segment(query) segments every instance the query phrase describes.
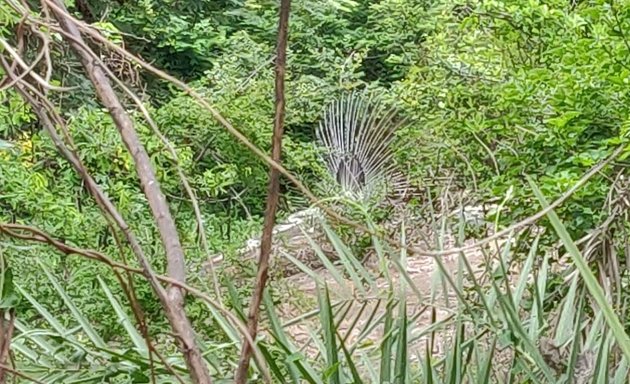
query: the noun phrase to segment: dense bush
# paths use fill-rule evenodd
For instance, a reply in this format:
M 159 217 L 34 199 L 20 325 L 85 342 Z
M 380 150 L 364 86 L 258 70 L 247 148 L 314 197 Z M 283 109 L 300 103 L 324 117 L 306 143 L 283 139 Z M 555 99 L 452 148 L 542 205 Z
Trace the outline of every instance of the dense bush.
M 417 53 L 415 63 L 404 80 L 397 82 L 394 87 L 417 124 L 404 134 L 405 141 L 414 138 L 419 143 L 403 154 L 412 174 L 424 177 L 428 164 L 456 170 L 465 177 L 467 188 L 478 188 L 483 194 L 501 198 L 513 188 L 512 212 L 504 217 L 509 220 L 533 213 L 532 196 L 524 178 L 526 174 L 535 177 L 548 197 L 557 197 L 577 181 L 585 171 L 606 157 L 616 146 L 627 141 L 630 93 L 628 63 L 628 41 L 622 31 L 628 28 L 628 4 L 612 7 L 585 3 L 571 10 L 565 2 L 538 2 L 504 1 L 470 5 L 445 2 L 432 10 L 432 30 Z M 608 181 L 600 175 L 578 193 L 559 211 L 575 235 L 583 234 L 601 219 L 598 213 L 608 189 Z
M 501 1 L 333 0 L 309 1 L 293 1 L 289 39 L 286 93 L 287 107 L 283 163 L 309 187 L 323 195 L 324 172 L 313 136 L 325 105 L 347 90 L 367 89 L 400 107 L 410 122 L 399 134 L 396 158 L 412 182 L 435 193 L 436 177 L 455 175 L 456 186 L 479 200 L 508 199 L 498 222 L 503 227 L 541 209 L 525 177 L 531 175 L 549 200 L 557 198 L 621 144 L 627 144 L 630 120 L 630 1 Z M 265 151 L 269 152 L 274 110 L 274 56 L 278 4 L 268 0 L 200 1 L 149 0 L 141 1 L 66 1 L 78 17 L 107 29 L 110 38 L 194 87 L 247 138 Z M 200 203 L 212 252 L 226 254 L 226 263 L 241 264 L 233 252 L 259 230 L 265 202 L 268 167 L 238 142 L 189 96 L 143 72 L 135 84 L 157 125 L 177 150 L 177 163 L 186 175 Z M 12 89 L 0 89 L 0 221 L 31 224 L 74 246 L 97 249 L 118 260 L 124 256 L 134 264 L 131 254 L 121 255 L 105 219 L 68 163 L 61 157 L 31 111 Z M 55 42 L 53 83 L 80 87 L 74 92 L 49 96 L 67 121 L 69 131 L 84 164 L 131 225 L 158 271 L 165 269 L 163 251 L 131 160 L 109 115 L 96 103 L 91 86 L 65 45 Z M 2 238 L 0 254 L 8 258 L 18 284 L 68 322 L 67 311 L 38 262 L 48 265 L 83 312 L 105 337 L 113 337 L 122 331 L 97 277 L 113 288 L 118 286 L 106 267 L 82 259 L 58 254 L 44 245 L 24 244 Z M 199 271 L 209 256 L 199 246 L 194 212 L 170 155 L 130 100 L 122 97 L 154 165 L 182 237 L 192 283 L 206 286 L 208 278 Z M 613 165 L 597 175 L 556 211 L 575 239 L 598 226 L 610 213 L 603 209 L 614 174 L 626 166 L 626 153 Z M 156 332 L 163 330 L 159 306 L 146 283 L 137 283 L 138 296 Z M 9 5 L 0 4 L 0 38 L 12 43 L 20 16 Z M 309 203 L 284 179 L 281 217 Z M 205 307 L 191 299 L 188 308 L 195 324 L 207 327 Z M 223 343 L 224 337 L 215 327 L 204 334 Z M 34 315 L 33 303 L 22 302 L 20 311 Z M 35 56 L 36 47 L 26 46 L 29 55 Z

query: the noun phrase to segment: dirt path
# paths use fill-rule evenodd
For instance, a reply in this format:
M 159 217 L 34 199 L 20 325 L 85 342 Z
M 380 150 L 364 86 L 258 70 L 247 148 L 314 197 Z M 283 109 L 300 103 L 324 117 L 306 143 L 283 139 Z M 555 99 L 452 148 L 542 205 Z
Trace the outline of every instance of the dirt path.
M 331 301 L 340 305 L 334 310 L 338 323 L 338 332 L 346 341 L 347 346 L 357 346 L 358 350 L 363 349 L 367 352 L 378 347 L 378 340 L 382 340 L 383 326 L 379 325 L 373 329 L 366 329 L 367 324 L 374 323 L 373 319 L 383 316 L 385 312 L 388 286 L 400 287 L 400 275 L 395 269 L 389 268 L 390 280 L 380 274 L 377 263 L 372 263 L 367 267 L 372 276 L 381 276 L 375 278 L 377 287 L 362 294 L 355 288 L 351 279 L 345 277 L 341 285 L 326 268 L 317 270 L 318 276 L 328 284 L 331 295 Z M 410 340 L 412 355 L 424 352 L 424 344 L 428 339 L 427 328 L 449 316 L 456 301 L 452 290 L 443 290 L 436 273 L 438 267 L 435 260 L 428 257 L 412 256 L 407 259 L 407 273 L 413 284 L 413 290 L 407 282 L 404 296 L 406 301 L 408 318 L 414 320 Z M 318 315 L 305 319 L 300 319 L 304 314 L 317 309 L 317 284 L 312 278 L 302 272 L 285 279 L 290 291 L 295 292 L 295 297 L 279 306 L 280 315 L 285 322 L 287 333 L 293 337 L 296 346 L 309 356 L 316 356 L 319 350 L 311 332 L 318 329 L 319 321 Z M 452 278 L 456 279 L 458 268 L 458 255 L 450 255 L 442 258 L 442 263 Z M 483 256 L 481 251 L 467 253 L 467 259 L 474 270 L 480 271 Z M 436 354 L 441 354 L 441 342 L 436 342 L 433 349 Z M 402 292 L 397 288 L 396 292 Z

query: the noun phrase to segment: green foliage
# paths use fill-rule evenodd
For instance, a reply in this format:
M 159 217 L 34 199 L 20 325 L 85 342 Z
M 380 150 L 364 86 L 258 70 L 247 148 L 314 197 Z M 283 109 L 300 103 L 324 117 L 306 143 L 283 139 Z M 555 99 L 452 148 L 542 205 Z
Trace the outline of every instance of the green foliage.
M 35 120 L 33 114 L 32 115 L 24 102 L 14 91 L 7 91 L 0 94 L 0 135 L 6 139 L 17 139 L 22 134 L 27 132 L 28 128 L 31 128 Z
M 402 107 L 411 124 L 400 132 L 396 156 L 404 172 L 416 183 L 431 190 L 434 177 L 456 175 L 458 187 L 481 199 L 504 199 L 498 225 L 507 225 L 540 209 L 525 176 L 532 176 L 545 199 L 554 200 L 618 146 L 629 143 L 630 110 L 630 1 L 531 1 L 298 0 L 292 2 L 286 90 L 287 108 L 283 163 L 312 189 L 327 197 L 323 181 L 326 176 L 314 145 L 314 131 L 324 106 L 343 91 L 365 87 Z M 319 323 L 310 330 L 311 341 L 318 349 L 319 357 L 305 356 L 290 341 L 275 311 L 273 294 L 266 297 L 267 324 L 275 339 L 260 344 L 275 379 L 286 382 L 443 382 L 500 380 L 491 366 L 500 350 L 517 351 L 508 361 L 512 382 L 561 382 L 536 345 L 542 334 L 549 334 L 571 351 L 572 361 L 563 362 L 561 375 L 571 377 L 583 345 L 597 351 L 597 378 L 605 377 L 609 366 L 619 384 L 627 377 L 627 361 L 614 359 L 613 348 L 628 352 L 620 327 L 607 310 L 595 315 L 589 313 L 582 278 L 593 293 L 592 278 L 581 268 L 568 289 L 563 276 L 552 275 L 545 264 L 553 257 L 536 242 L 524 241 L 496 256 L 503 263 L 486 271 L 494 280 L 465 289 L 442 273 L 437 278 L 458 296 L 454 317 L 427 325 L 420 334 L 435 337 L 440 329 L 449 329 L 453 336 L 446 355 L 438 356 L 431 350 L 413 351 L 405 347 L 416 339 L 416 319 L 408 316 L 409 300 L 390 283 L 379 297 L 386 309 L 385 315 L 361 326 L 360 333 L 380 325 L 386 332 L 379 345 L 348 344 L 338 333 L 340 306 L 315 270 L 302 270 L 319 282 Z M 189 83 L 253 143 L 269 153 L 274 111 L 274 56 L 278 2 L 265 0 L 195 1 L 154 0 L 132 1 L 67 1 L 71 9 L 114 41 Z M 174 160 L 129 100 L 123 100 L 149 153 L 185 247 L 190 281 L 210 290 L 203 264 L 209 256 L 199 247 L 196 219 L 174 163 L 183 170 L 198 198 L 212 253 L 224 253 L 226 263 L 241 265 L 232 255 L 260 227 L 269 168 L 224 130 L 207 111 L 189 97 L 143 73 L 147 109 L 178 154 Z M 68 382 L 62 367 L 68 361 L 102 371 L 85 379 L 112 377 L 121 372 L 120 380 L 145 380 L 148 369 L 137 338 L 123 320 L 122 290 L 106 267 L 79 257 L 58 254 L 45 245 L 22 242 L 1 236 L 0 251 L 24 299 L 17 304 L 1 283 L 3 303 L 33 322 L 20 325 L 17 343 L 24 366 L 51 382 Z M 96 249 L 119 261 L 136 262 L 128 250 L 120 251 L 106 222 L 78 176 L 56 150 L 30 110 L 12 89 L 0 92 L 0 221 L 34 225 L 73 246 Z M 85 77 L 63 44 L 53 43 L 54 83 L 79 86 L 75 93 L 50 96 L 68 122 L 69 132 L 82 161 L 134 230 L 155 268 L 162 271 L 165 263 L 160 240 L 137 179 L 133 162 L 107 112 L 100 108 Z M 359 236 L 345 227 L 326 230 L 342 267 L 338 272 L 317 244 L 312 244 L 337 284 L 350 279 L 358 292 L 365 293 L 378 284 L 360 262 L 366 250 L 376 249 L 382 265 L 396 266 L 403 277 L 405 255 L 364 234 Z M 610 175 L 627 165 L 627 151 L 614 166 L 597 175 L 556 211 L 551 224 L 566 244 L 598 226 L 610 214 L 602 208 L 610 190 Z M 229 377 L 241 338 L 232 323 L 197 299 L 190 299 L 186 307 L 197 329 L 203 334 L 204 348 L 217 376 Z M 162 312 L 147 284 L 138 279 L 135 287 L 153 336 L 166 330 Z M 5 3 L 0 4 L 0 37 L 12 40 L 21 15 Z M 242 285 L 223 275 L 232 309 L 242 316 L 247 302 Z M 306 203 L 284 179 L 282 216 Z M 359 220 L 387 213 L 346 206 L 344 214 Z M 515 291 L 506 288 L 509 266 L 522 268 Z M 554 309 L 562 311 L 558 330 L 549 330 Z M 27 45 L 27 61 L 33 60 L 35 48 Z M 70 334 L 79 325 L 81 337 Z M 544 240 L 555 239 L 549 230 Z
M 575 9 L 568 9 L 566 2 L 505 1 L 458 5 L 451 2 L 445 2 L 433 9 L 432 29 L 407 77 L 394 86 L 415 119 L 417 126 L 402 136 L 407 139 L 415 137 L 418 145 L 402 155 L 403 161 L 420 160 L 411 165 L 411 173 L 425 178 L 427 164 L 460 170 L 470 188 L 480 188 L 485 194 L 501 198 L 509 188 L 516 188 L 512 214 L 504 217 L 507 221 L 532 213 L 530 192 L 524 186 L 524 174 L 534 175 L 549 198 L 557 197 L 571 185 L 589 168 L 601 160 L 619 144 L 627 142 L 626 128 L 628 124 L 630 94 L 628 86 L 628 40 L 622 31 L 628 29 L 628 1 L 609 6 L 581 2 Z M 581 191 L 558 212 L 574 234 L 583 233 L 602 219 L 596 212 L 608 188 L 605 179 L 599 178 Z M 426 151 L 427 146 L 438 149 L 431 154 Z
M 42 263 L 38 263 L 39 270 L 43 273 L 47 282 L 54 287 L 54 295 L 63 302 L 62 307 L 70 312 L 72 316 L 56 317 L 49 309 L 49 303 L 44 304 L 36 300 L 21 284 L 15 287 L 43 320 L 42 328 L 25 322 L 21 318 L 16 321 L 17 336 L 12 344 L 18 369 L 36 380 L 52 383 L 99 383 L 105 380 L 112 383 L 149 382 L 150 368 L 153 364 L 156 377 L 161 380 L 172 376 L 171 369 L 180 374 L 184 371 L 182 359 L 170 359 L 170 370 L 163 362 L 149 359 L 147 340 L 133 327 L 134 319 L 121 305 L 102 278 L 98 277 L 98 285 L 97 290 L 104 294 L 104 303 L 108 309 L 106 313 L 122 324 L 121 332 L 117 334 L 115 343 L 106 344 L 95 326 L 84 313 L 76 306 L 76 302 Z
M 15 24 L 19 22 L 20 18 L 11 6 L 5 2 L 5 3 L 0 4 L 0 37 L 10 36 L 12 33 L 11 29 Z
M 138 2 L 125 2 L 121 4 L 114 1 L 93 1 L 81 2 L 86 6 L 74 8 L 81 16 L 92 22 L 106 15 L 108 21 L 121 31 L 128 34 L 128 46 L 143 57 L 153 58 L 160 67 L 173 71 L 190 79 L 196 77 L 211 66 L 212 60 L 220 55 L 228 33 L 238 29 L 237 18 L 228 14 L 239 5 L 231 1 L 191 1 L 181 2 L 170 0 L 147 0 Z

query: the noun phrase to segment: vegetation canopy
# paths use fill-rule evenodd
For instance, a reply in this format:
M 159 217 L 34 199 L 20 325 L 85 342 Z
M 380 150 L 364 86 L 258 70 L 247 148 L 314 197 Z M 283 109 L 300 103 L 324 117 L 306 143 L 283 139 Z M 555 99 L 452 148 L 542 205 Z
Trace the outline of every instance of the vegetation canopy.
M 630 375 L 629 278 L 630 0 L 142 0 L 0 0 L 0 382 L 31 383 L 527 383 L 626 383 Z

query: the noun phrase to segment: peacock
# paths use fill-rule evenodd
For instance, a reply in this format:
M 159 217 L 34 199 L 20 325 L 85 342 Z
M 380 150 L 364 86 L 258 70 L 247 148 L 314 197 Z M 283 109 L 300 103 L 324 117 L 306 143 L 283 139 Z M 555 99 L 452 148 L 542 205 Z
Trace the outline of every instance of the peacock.
M 394 193 L 399 193 L 407 184 L 405 179 L 397 169 L 392 146 L 396 137 L 396 133 L 406 122 L 395 107 L 387 107 L 379 97 L 375 97 L 363 92 L 353 92 L 344 94 L 326 107 L 315 135 L 323 148 L 322 157 L 330 176 L 346 196 L 359 201 L 368 201 Z

